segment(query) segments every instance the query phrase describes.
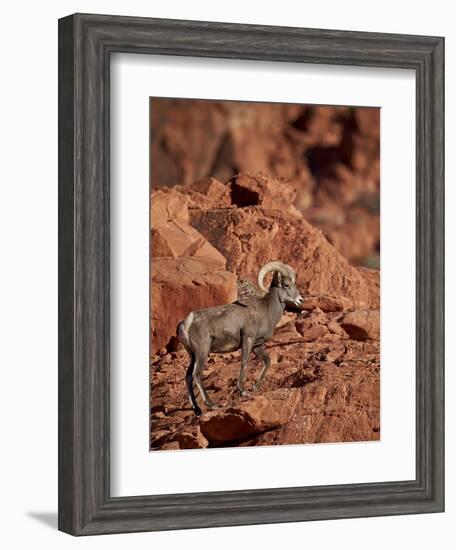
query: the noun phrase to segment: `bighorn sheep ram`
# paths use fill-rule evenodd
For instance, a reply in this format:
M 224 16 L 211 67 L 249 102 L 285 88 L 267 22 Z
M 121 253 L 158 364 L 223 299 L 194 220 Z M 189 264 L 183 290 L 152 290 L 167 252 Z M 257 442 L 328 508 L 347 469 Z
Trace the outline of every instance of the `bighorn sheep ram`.
M 201 377 L 209 352 L 218 353 L 230 352 L 241 349 L 241 366 L 238 387 L 241 395 L 247 395 L 244 386 L 245 372 L 251 350 L 263 363 L 263 368 L 253 388 L 254 392 L 258 389 L 264 378 L 271 361 L 264 345 L 271 338 L 287 304 L 300 307 L 304 301 L 296 286 L 296 275 L 291 267 L 281 262 L 274 261 L 263 266 L 258 275 L 258 285 L 266 294 L 262 297 L 251 297 L 229 304 L 193 311 L 177 327 L 178 338 L 190 355 L 191 361 L 186 373 L 186 384 L 191 404 L 196 415 L 201 415 L 201 410 L 195 398 L 193 383 L 195 383 L 207 407 L 211 409 L 216 407 L 209 397 L 202 383 Z M 273 271 L 273 277 L 269 291 L 263 285 L 265 275 Z

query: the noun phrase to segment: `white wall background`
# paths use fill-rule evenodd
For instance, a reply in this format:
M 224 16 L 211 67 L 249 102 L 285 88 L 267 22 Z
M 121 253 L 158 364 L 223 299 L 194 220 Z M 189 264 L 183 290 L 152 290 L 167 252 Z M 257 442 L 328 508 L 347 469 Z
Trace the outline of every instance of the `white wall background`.
M 363 3 L 352 0 L 320 0 L 315 4 L 285 0 L 268 3 L 263 0 L 218 2 L 174 0 L 159 3 L 142 0 L 78 1 L 62 0 L 58 2 L 37 3 L 16 1 L 4 5 L 1 16 L 0 161 L 1 185 L 0 206 L 0 363 L 3 375 L 0 391 L 1 422 L 0 493 L 1 543 L 6 549 L 33 546 L 64 549 L 78 545 L 85 548 L 152 548 L 228 548 L 253 544 L 266 549 L 294 545 L 360 549 L 395 548 L 401 543 L 416 549 L 453 548 L 456 513 L 455 480 L 456 445 L 453 421 L 456 411 L 456 400 L 447 398 L 447 510 L 446 514 L 335 521 L 97 537 L 75 539 L 56 531 L 57 473 L 57 18 L 75 12 L 86 12 L 355 30 L 440 35 L 446 36 L 447 138 L 447 182 L 455 181 L 456 173 L 452 152 L 456 146 L 455 124 L 456 68 L 456 35 L 452 5 L 445 0 Z M 447 281 L 454 281 L 456 274 L 451 235 L 456 233 L 455 187 L 447 184 Z M 454 286 L 448 284 L 447 340 L 451 342 L 456 326 L 451 310 L 456 306 Z M 450 398 L 456 379 L 451 356 L 447 355 L 447 394 Z

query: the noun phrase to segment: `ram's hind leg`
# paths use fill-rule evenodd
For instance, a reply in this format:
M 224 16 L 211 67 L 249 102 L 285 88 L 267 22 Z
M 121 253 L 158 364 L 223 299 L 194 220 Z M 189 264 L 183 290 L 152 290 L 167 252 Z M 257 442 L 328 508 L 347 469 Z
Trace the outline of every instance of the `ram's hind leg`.
M 241 366 L 239 379 L 238 384 L 238 389 L 242 396 L 248 395 L 248 392 L 246 391 L 244 386 L 246 369 L 248 364 L 248 360 L 253 344 L 253 339 L 249 337 L 243 337 L 242 341 L 241 352 Z
M 193 380 L 195 364 L 195 356 L 191 350 L 187 350 L 191 359 L 190 365 L 188 367 L 186 373 L 186 385 L 191 405 L 194 411 L 197 416 L 201 415 L 201 410 L 197 403 L 194 391 L 193 384 Z
M 257 380 L 253 387 L 252 391 L 255 392 L 257 391 L 262 383 L 268 369 L 271 363 L 271 359 L 264 346 L 264 345 L 254 348 L 253 351 L 257 357 L 263 361 L 263 367 Z
M 209 409 L 213 409 L 218 407 L 212 402 L 202 382 L 201 376 L 205 366 L 209 352 L 209 349 L 206 350 L 198 350 L 195 354 L 195 366 L 193 372 L 193 378 L 206 405 Z

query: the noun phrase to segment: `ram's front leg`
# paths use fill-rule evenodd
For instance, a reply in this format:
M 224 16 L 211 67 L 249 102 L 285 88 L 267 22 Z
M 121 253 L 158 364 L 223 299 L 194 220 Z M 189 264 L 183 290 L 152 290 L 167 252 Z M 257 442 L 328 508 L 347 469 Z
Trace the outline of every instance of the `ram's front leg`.
M 242 396 L 248 395 L 248 393 L 244 387 L 245 378 L 245 374 L 248 363 L 248 359 L 253 346 L 253 338 L 249 337 L 243 337 L 242 341 L 241 352 L 241 366 L 239 379 L 238 384 L 238 388 Z
M 263 381 L 267 371 L 271 364 L 271 359 L 264 346 L 264 345 L 258 347 L 253 350 L 254 354 L 260 359 L 261 359 L 263 363 L 263 367 L 259 376 L 252 390 L 254 394 L 259 388 Z

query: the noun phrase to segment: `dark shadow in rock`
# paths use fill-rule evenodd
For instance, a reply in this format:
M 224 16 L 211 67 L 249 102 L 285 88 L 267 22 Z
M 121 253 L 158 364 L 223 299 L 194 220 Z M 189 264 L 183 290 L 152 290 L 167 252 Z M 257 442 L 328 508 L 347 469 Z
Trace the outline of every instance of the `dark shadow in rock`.
M 231 203 L 239 207 L 255 206 L 259 204 L 259 194 L 244 187 L 239 185 L 235 181 L 231 185 Z
M 286 379 L 282 385 L 284 387 L 298 388 L 319 380 L 322 378 L 320 371 L 316 369 L 312 372 L 304 373 L 300 371 L 292 374 Z

